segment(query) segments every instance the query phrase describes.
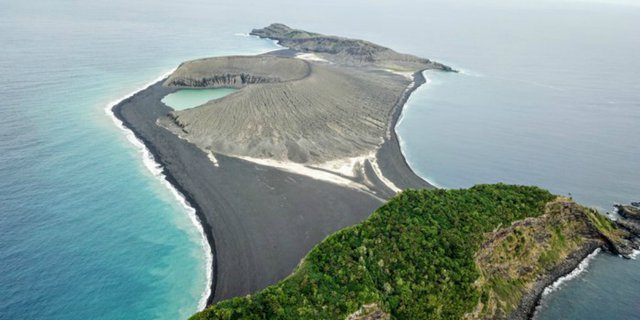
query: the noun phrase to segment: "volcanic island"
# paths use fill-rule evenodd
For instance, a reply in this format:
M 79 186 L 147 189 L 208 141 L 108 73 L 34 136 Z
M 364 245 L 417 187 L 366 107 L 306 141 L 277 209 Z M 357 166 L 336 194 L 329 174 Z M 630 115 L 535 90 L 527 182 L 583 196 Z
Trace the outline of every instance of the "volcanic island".
M 304 31 L 279 24 L 252 30 L 251 35 L 276 41 L 283 49 L 259 55 L 214 57 L 184 62 L 169 76 L 117 104 L 112 110 L 117 118 L 141 140 L 162 168 L 166 178 L 196 211 L 212 252 L 212 281 L 206 309 L 193 317 L 207 319 L 399 319 L 500 318 L 523 319 L 530 317 L 545 288 L 574 269 L 585 258 L 600 248 L 626 256 L 638 245 L 631 240 L 640 230 L 636 220 L 621 225 L 566 198 L 558 197 L 533 186 L 481 185 L 465 190 L 443 190 L 435 188 L 412 171 L 402 153 L 395 127 L 409 96 L 426 81 L 423 72 L 456 72 L 452 67 L 365 41 Z M 177 111 L 162 102 L 163 98 L 182 89 L 234 88 L 235 92 L 195 107 Z

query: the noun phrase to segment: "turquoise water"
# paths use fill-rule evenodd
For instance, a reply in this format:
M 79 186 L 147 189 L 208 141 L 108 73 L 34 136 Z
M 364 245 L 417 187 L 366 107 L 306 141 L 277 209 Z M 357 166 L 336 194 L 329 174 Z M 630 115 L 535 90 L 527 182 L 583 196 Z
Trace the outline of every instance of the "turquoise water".
M 213 88 L 211 89 L 183 89 L 167 95 L 162 100 L 163 103 L 175 110 L 183 110 L 199 106 L 209 101 L 221 98 L 238 90 L 237 89 L 229 88 Z
M 640 7 L 618 2 L 574 1 L 386 1 L 249 1 L 240 5 L 235 1 L 183 1 L 179 3 L 150 1 L 42 1 L 3 2 L 0 18 L 0 202 L 0 319 L 169 319 L 184 318 L 196 310 L 206 286 L 206 265 L 200 236 L 184 208 L 159 177 L 145 166 L 142 153 L 104 112 L 105 107 L 186 60 L 215 55 L 252 54 L 274 49 L 274 43 L 245 36 L 241 34 L 275 21 L 310 30 L 367 39 L 402 51 L 440 60 L 466 71 L 462 74 L 427 74 L 433 82 L 413 94 L 398 130 L 411 165 L 423 176 L 447 188 L 497 181 L 538 184 L 560 194 L 571 194 L 580 201 L 607 211 L 613 201 L 640 200 L 640 149 L 636 143 L 640 133 L 640 61 L 636 57 L 640 44 L 633 31 L 640 30 Z M 599 254 L 585 273 L 546 298 L 539 316 L 543 319 L 629 319 L 638 314 L 640 263 Z
M 209 30 L 193 26 L 191 35 L 176 29 L 176 23 L 195 24 L 193 15 L 179 16 L 179 6 L 149 8 L 143 4 L 88 2 L 41 1 L 3 3 L 0 18 L 0 138 L 0 319 L 181 319 L 194 313 L 207 287 L 207 269 L 202 239 L 184 207 L 160 178 L 145 166 L 140 149 L 133 145 L 105 112 L 105 107 L 146 84 L 185 60 L 214 55 L 261 53 L 276 48 L 272 42 L 233 35 L 239 28 Z M 172 13 L 175 25 L 160 18 Z

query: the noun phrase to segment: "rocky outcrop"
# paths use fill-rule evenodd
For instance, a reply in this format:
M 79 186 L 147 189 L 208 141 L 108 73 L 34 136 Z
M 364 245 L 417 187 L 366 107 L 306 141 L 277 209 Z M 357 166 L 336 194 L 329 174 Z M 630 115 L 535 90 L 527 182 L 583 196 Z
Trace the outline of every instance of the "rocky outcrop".
M 512 313 L 508 315 L 507 319 L 512 320 L 523 320 L 532 319 L 535 312 L 535 309 L 539 302 L 545 289 L 553 284 L 559 279 L 567 275 L 577 268 L 579 264 L 597 249 L 602 247 L 604 243 L 597 241 L 588 241 L 578 247 L 567 256 L 559 263 L 540 277 L 526 293 L 522 297 L 517 307 Z
M 339 54 L 343 53 L 352 56 L 355 60 L 359 60 L 363 62 L 374 62 L 377 56 L 382 53 L 392 51 L 391 49 L 363 40 L 351 39 L 333 36 L 328 36 L 316 33 L 292 29 L 285 25 L 276 23 L 262 29 L 253 29 L 250 34 L 264 38 L 276 40 L 281 45 L 297 51 L 334 54 Z M 413 57 L 414 60 L 419 60 L 417 57 Z M 425 59 L 420 59 L 423 61 L 428 61 Z
M 456 71 L 445 65 L 412 55 L 399 53 L 386 47 L 362 40 L 334 36 L 330 36 L 291 28 L 283 24 L 275 23 L 261 29 L 255 29 L 249 34 L 261 37 L 275 40 L 281 45 L 297 51 L 306 52 L 311 52 L 323 55 L 331 55 L 328 59 L 342 62 L 362 64 L 371 64 L 389 68 L 402 70 L 414 68 L 421 66 L 427 68 L 436 69 L 444 71 Z
M 346 320 L 391 320 L 390 314 L 385 312 L 376 304 L 369 304 L 362 306 L 362 308 L 347 317 Z
M 628 237 L 631 242 L 625 249 L 627 250 L 621 254 L 626 257 L 632 252 L 632 249 L 637 249 L 639 245 L 638 243 L 638 239 L 640 236 L 640 208 L 635 204 L 640 204 L 632 201 L 631 205 L 614 205 L 617 213 L 621 217 L 616 222 L 617 226 L 626 231 L 632 236 Z
M 620 227 L 627 230 L 631 233 L 637 237 L 640 237 L 640 222 L 631 220 L 624 219 L 616 220 L 616 224 Z
M 625 205 L 614 205 L 618 214 L 627 219 L 638 221 L 640 221 L 640 208 L 636 207 L 637 206 Z
M 628 240 L 630 234 L 618 228 L 607 218 L 591 209 L 583 207 L 567 199 L 560 198 L 548 204 L 544 215 L 515 222 L 511 226 L 497 230 L 487 236 L 488 238 L 476 255 L 476 263 L 482 274 L 476 284 L 483 294 L 481 300 L 473 312 L 467 315 L 467 319 L 530 319 L 545 288 L 552 284 L 559 278 L 569 273 L 577 267 L 583 259 L 599 247 L 616 254 L 628 254 L 635 245 Z

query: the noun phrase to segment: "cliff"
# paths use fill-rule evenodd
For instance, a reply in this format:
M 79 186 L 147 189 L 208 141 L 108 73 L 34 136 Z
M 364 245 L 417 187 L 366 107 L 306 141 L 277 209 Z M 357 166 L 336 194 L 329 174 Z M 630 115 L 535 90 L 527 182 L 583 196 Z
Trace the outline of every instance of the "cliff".
M 621 229 L 625 230 L 630 234 L 636 237 L 640 237 L 640 203 L 636 202 L 632 202 L 632 205 L 615 205 L 616 213 L 621 217 L 615 221 L 616 225 Z M 621 253 L 626 257 L 630 254 L 633 247 L 638 246 L 632 243 L 620 249 Z
M 545 288 L 562 276 L 573 270 L 585 257 L 598 248 L 604 248 L 616 254 L 620 253 L 620 247 L 627 245 L 625 232 L 616 228 L 613 222 L 593 210 L 579 205 L 566 198 L 559 198 L 546 204 L 544 216 L 517 221 L 510 226 L 488 233 L 484 242 L 474 257 L 481 275 L 474 285 L 481 291 L 481 298 L 473 312 L 466 315 L 465 319 L 526 319 L 530 318 L 537 303 Z
M 216 88 L 223 87 L 241 88 L 252 84 L 277 83 L 303 79 L 310 74 L 310 66 L 304 60 L 270 56 L 226 56 L 211 58 L 200 59 L 182 63 L 177 70 L 170 75 L 164 82 L 165 86 L 174 87 Z
M 255 294 L 220 302 L 195 315 L 192 319 L 526 319 L 530 316 L 544 288 L 576 267 L 584 257 L 599 247 L 617 253 L 620 246 L 629 245 L 630 234 L 596 212 L 564 198 L 559 198 L 540 188 L 497 184 L 476 186 L 466 190 L 408 190 L 398 195 L 376 211 L 364 222 L 333 234 L 318 245 L 305 257 L 293 274 L 279 283 Z

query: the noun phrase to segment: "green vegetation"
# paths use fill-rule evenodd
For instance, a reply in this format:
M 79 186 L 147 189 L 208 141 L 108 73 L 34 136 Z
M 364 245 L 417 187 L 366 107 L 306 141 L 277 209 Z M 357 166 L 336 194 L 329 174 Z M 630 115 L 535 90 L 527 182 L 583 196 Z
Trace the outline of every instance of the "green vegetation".
M 621 238 L 620 230 L 617 229 L 612 221 L 603 215 L 592 209 L 586 209 L 585 213 L 591 222 L 593 226 L 595 226 L 599 232 L 611 239 L 616 240 Z
M 548 203 L 543 216 L 533 219 L 527 219 L 519 221 L 490 235 L 476 255 L 476 263 L 481 275 L 475 285 L 481 292 L 481 299 L 469 318 L 483 319 L 488 318 L 494 319 L 505 318 L 518 308 L 524 295 L 529 294 L 537 281 L 550 274 L 554 268 L 565 262 L 571 254 L 583 248 L 592 248 L 603 245 L 605 237 L 615 243 L 621 240 L 622 236 L 612 223 L 594 210 L 580 206 L 569 199 L 559 197 Z
M 191 319 L 343 319 L 367 305 L 374 304 L 396 319 L 459 319 L 476 308 L 479 302 L 489 300 L 489 294 L 475 283 L 482 276 L 475 262 L 476 254 L 491 232 L 527 217 L 537 217 L 545 213 L 545 204 L 556 198 L 545 190 L 534 187 L 497 184 L 476 186 L 466 190 L 408 190 L 398 195 L 376 211 L 364 222 L 331 235 L 313 249 L 288 278 L 253 295 L 222 301 L 195 315 Z M 494 289 L 500 296 L 506 296 L 521 284 L 509 279 L 492 278 Z M 509 240 L 514 244 L 524 236 L 514 233 Z

